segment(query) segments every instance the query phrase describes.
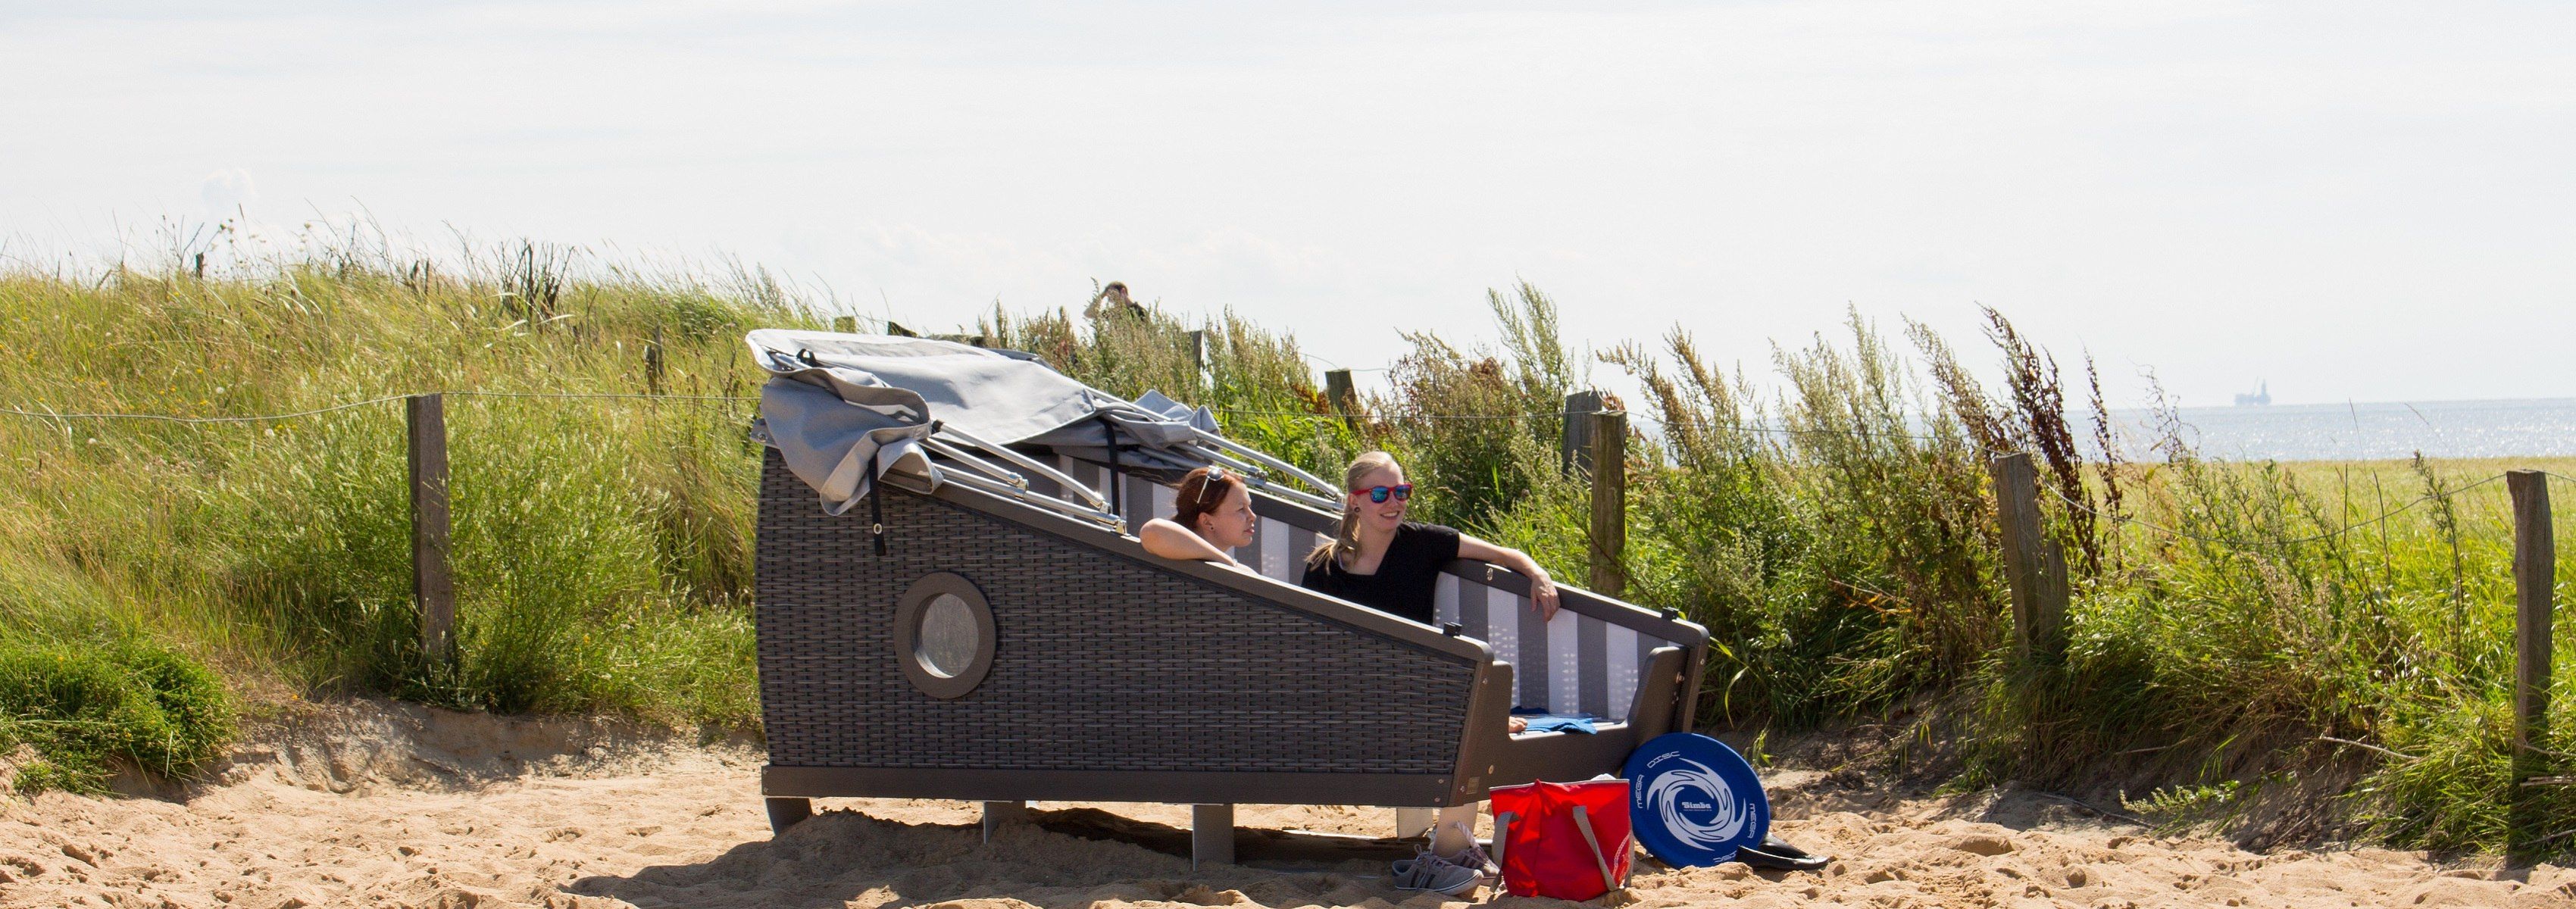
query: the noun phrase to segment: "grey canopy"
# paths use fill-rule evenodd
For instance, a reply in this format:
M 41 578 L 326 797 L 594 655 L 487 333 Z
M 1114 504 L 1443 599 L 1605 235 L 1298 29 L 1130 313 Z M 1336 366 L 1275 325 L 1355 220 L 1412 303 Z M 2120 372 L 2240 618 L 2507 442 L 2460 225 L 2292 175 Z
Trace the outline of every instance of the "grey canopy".
M 1319 486 L 1321 482 L 1217 436 L 1213 413 L 1189 407 L 1153 391 L 1133 403 L 1078 383 L 1030 355 L 924 338 L 763 329 L 745 337 L 757 363 L 772 374 L 762 390 L 760 434 L 780 451 L 790 471 L 817 490 L 827 510 L 838 515 L 866 495 L 877 478 L 898 469 L 935 485 L 956 474 L 934 468 L 932 454 L 971 464 L 987 463 L 946 443 L 961 442 L 1039 470 L 1043 467 L 1015 458 L 1007 446 L 1044 445 L 1061 454 L 1097 461 L 1115 459 L 1137 467 L 1189 469 L 1211 463 L 1242 464 L 1228 455 L 1248 456 Z M 1018 481 L 1008 470 L 991 471 Z

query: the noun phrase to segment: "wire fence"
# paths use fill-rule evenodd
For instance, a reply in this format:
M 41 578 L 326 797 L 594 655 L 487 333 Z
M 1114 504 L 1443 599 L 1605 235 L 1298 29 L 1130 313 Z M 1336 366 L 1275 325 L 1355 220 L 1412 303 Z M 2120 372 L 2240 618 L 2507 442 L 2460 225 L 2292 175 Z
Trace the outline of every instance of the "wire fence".
M 2206 535 L 2161 524 L 2121 512 L 2104 510 L 2046 483 L 2042 486 L 2065 507 L 2105 520 L 2196 542 L 2241 550 L 2274 549 L 2323 541 L 2384 523 L 2424 504 L 2459 495 L 2507 479 L 2500 472 L 2457 487 L 2429 492 L 2375 515 L 2306 536 L 2255 539 Z M 1773 427 L 1663 419 L 1643 412 L 1570 409 L 1497 414 L 1406 414 L 1402 418 L 1442 421 L 1523 421 L 1617 414 L 1667 427 L 1685 425 L 1726 431 L 1786 436 L 1837 436 L 1871 439 L 1894 439 L 1947 445 L 1957 444 L 1989 456 L 2007 453 L 1966 438 L 1854 429 Z M 135 420 L 191 425 L 253 424 L 306 418 L 409 399 L 425 393 L 388 395 L 297 411 L 270 414 L 195 416 L 175 414 L 120 412 L 68 412 L 46 408 L 0 407 L 0 414 L 43 420 Z M 629 400 L 662 403 L 711 402 L 757 402 L 760 397 L 739 395 L 686 395 L 621 392 L 517 392 L 464 389 L 430 393 L 463 398 L 555 400 Z M 1347 419 L 1345 414 L 1235 408 L 1209 408 L 1220 416 L 1286 417 L 1333 421 Z M 2543 470 L 2548 477 L 2575 485 L 2576 478 Z
M 65 412 L 50 410 L 28 410 L 0 406 L 0 413 L 47 420 L 70 420 L 74 419 L 159 421 L 183 424 L 222 424 L 279 421 L 313 416 L 403 400 L 411 395 L 394 395 L 281 414 L 209 416 L 197 417 L 170 414 Z
M 2068 495 L 2058 486 L 2042 484 L 2062 505 L 2100 519 L 2182 539 L 2246 551 L 2273 549 L 2323 541 L 2384 523 L 2426 503 L 2438 501 L 2506 480 L 2506 474 L 2498 473 L 2455 487 L 2429 492 L 2373 516 L 2305 536 L 2256 539 L 2212 536 L 2172 527 L 2123 513 L 2105 510 Z M 1987 457 L 2013 453 L 1966 438 L 1856 429 L 1777 427 L 1661 418 L 1639 411 L 1589 410 L 1571 409 L 1497 414 L 1403 414 L 1402 419 L 1473 421 L 1525 421 L 1543 419 L 1567 419 L 1605 414 L 1620 414 L 1662 427 L 1687 426 L 1723 431 L 1791 437 L 1830 436 L 1869 439 L 1894 439 L 1942 445 L 1957 445 Z M 1345 414 L 1230 408 L 1210 408 L 1215 414 L 1298 418 L 1334 421 L 1348 419 Z M 2546 475 L 2575 485 L 2576 480 L 2554 472 L 2543 471 Z
M 47 409 L 32 410 L 15 407 L 0 407 L 0 413 L 43 420 L 127 420 L 167 422 L 181 424 L 238 424 L 283 421 L 402 401 L 425 394 L 464 397 L 543 399 L 614 399 L 665 402 L 743 402 L 760 400 L 751 396 L 667 395 L 629 393 L 581 392 L 555 393 L 451 390 L 445 391 L 389 395 L 305 410 L 271 414 L 201 416 L 149 413 L 66 412 Z
M 2257 541 L 2207 536 L 2165 526 L 2124 514 L 2104 511 L 2069 496 L 2055 486 L 2042 484 L 2053 496 L 2066 506 L 2105 520 L 2135 526 L 2176 537 L 2229 548 L 2248 550 L 2267 547 L 2277 548 L 2332 539 L 2357 530 L 2383 523 L 2424 503 L 2443 499 L 2507 479 L 2505 474 L 2499 473 L 2462 486 L 2425 494 L 2375 516 L 2346 524 L 2321 533 L 2299 537 L 2276 538 Z

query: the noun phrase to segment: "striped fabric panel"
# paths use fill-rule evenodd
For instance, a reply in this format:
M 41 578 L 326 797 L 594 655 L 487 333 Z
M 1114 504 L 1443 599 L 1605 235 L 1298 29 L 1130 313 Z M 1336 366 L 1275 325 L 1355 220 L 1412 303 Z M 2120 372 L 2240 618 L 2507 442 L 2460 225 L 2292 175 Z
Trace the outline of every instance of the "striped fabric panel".
M 1121 498 L 1119 512 L 1127 518 L 1131 533 L 1152 517 L 1163 516 L 1155 511 L 1151 490 L 1156 485 L 1149 480 L 1132 475 L 1122 475 L 1119 484 Z
M 1439 621 L 1460 623 L 1464 636 L 1486 641 L 1496 660 L 1513 664 L 1519 690 L 1516 706 L 1564 712 L 1583 712 L 1617 721 L 1626 720 L 1641 680 L 1641 668 L 1650 649 L 1668 643 L 1639 631 L 1562 609 L 1554 621 L 1541 623 L 1526 598 L 1477 582 L 1443 576 L 1437 593 Z
M 1582 660 L 1579 648 L 1578 628 L 1579 616 L 1569 610 L 1560 610 L 1556 617 L 1544 624 L 1551 656 L 1546 675 L 1546 703 L 1551 711 L 1578 711 L 1583 710 L 1581 702 Z
M 1288 583 L 1295 583 L 1300 576 L 1292 571 L 1293 529 L 1280 522 L 1265 520 L 1261 529 L 1256 532 L 1255 545 L 1261 549 L 1259 570 L 1263 575 Z
M 1507 593 L 1481 584 L 1470 583 L 1462 585 L 1462 596 L 1472 594 L 1479 602 L 1479 612 L 1486 627 L 1481 638 L 1487 641 L 1495 660 L 1511 663 L 1517 680 L 1530 672 L 1519 647 L 1519 627 L 1516 617 L 1509 611 L 1517 601 Z
M 1553 621 L 1541 622 L 1527 597 L 1444 573 L 1435 592 L 1436 623 L 1458 622 L 1465 636 L 1486 641 L 1496 660 L 1514 665 L 1518 690 L 1515 706 L 1565 713 L 1581 712 L 1624 722 L 1639 686 L 1641 668 L 1652 649 L 1670 642 L 1569 610 L 1561 610 Z M 1253 543 L 1235 550 L 1236 558 L 1259 573 L 1285 583 L 1296 583 L 1303 574 L 1303 558 L 1320 541 L 1317 534 L 1278 519 L 1262 517 Z M 1118 485 L 1131 529 L 1154 517 L 1171 515 L 1177 492 L 1174 488 L 1128 476 Z M 1107 467 L 1062 455 L 1053 459 L 1058 469 L 1107 497 L 1112 494 Z M 1032 486 L 1043 492 L 1057 493 L 1052 482 L 1032 476 Z
M 1578 699 L 1582 712 L 1605 717 L 1611 715 L 1607 637 L 1608 623 L 1584 616 L 1577 616 L 1574 622 L 1579 656 L 1576 676 L 1579 680 Z
M 1607 708 L 1602 715 L 1619 720 L 1626 719 L 1639 685 L 1640 650 L 1638 645 L 1644 636 L 1631 628 L 1601 623 L 1606 630 Z
M 1518 706 L 1554 709 L 1549 683 L 1553 661 L 1553 643 L 1547 624 L 1540 619 L 1537 611 L 1528 608 L 1528 598 L 1497 590 L 1502 596 L 1496 599 L 1493 607 L 1497 612 L 1511 616 L 1519 638 L 1519 652 L 1523 658 L 1516 666 L 1516 681 L 1520 689 Z

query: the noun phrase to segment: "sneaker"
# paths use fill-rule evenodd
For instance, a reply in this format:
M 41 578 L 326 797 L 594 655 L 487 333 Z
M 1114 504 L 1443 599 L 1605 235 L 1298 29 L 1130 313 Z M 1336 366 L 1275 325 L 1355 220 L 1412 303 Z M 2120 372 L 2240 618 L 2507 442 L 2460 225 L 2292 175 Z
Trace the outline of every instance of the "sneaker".
M 1448 861 L 1476 871 L 1483 877 L 1490 879 L 1498 878 L 1501 872 L 1500 867 L 1489 858 L 1471 829 L 1464 823 L 1452 822 L 1451 826 L 1467 844 L 1458 854 L 1443 857 Z
M 1460 831 L 1468 845 L 1457 853 L 1438 857 L 1445 861 L 1475 871 L 1483 878 L 1489 881 L 1499 878 L 1501 871 L 1483 849 L 1481 844 L 1463 825 L 1453 822 L 1452 826 Z M 1393 873 L 1399 877 L 1404 876 L 1414 860 L 1406 859 L 1393 861 Z
M 1423 850 L 1413 860 L 1399 860 L 1394 878 L 1394 887 L 1399 890 L 1414 891 L 1430 891 L 1452 896 L 1464 896 L 1476 889 L 1485 879 L 1475 870 L 1449 861 L 1428 850 Z

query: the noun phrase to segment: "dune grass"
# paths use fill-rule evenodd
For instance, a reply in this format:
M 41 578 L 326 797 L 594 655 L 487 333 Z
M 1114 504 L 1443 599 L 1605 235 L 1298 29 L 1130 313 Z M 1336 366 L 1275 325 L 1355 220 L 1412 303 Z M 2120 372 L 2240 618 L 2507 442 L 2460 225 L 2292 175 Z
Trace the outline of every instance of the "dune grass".
M 1557 462 L 1563 398 L 1599 369 L 1632 373 L 1647 391 L 1631 412 L 1629 599 L 1680 610 L 1716 633 L 1701 718 L 1736 729 L 1921 718 L 1928 703 L 1967 717 L 1972 756 L 1961 782 L 2147 780 L 2137 805 L 2200 809 L 2323 764 L 2362 767 L 2347 812 L 2392 842 L 2487 850 L 2504 843 L 2511 590 L 2502 468 L 2534 466 L 2576 474 L 2576 461 L 2254 464 L 2201 461 L 2172 431 L 2152 463 L 2102 462 L 2106 429 L 2069 416 L 2099 397 L 1997 317 L 1975 356 L 1915 325 L 1894 340 L 1859 319 L 1754 369 L 1706 363 L 1685 331 L 1592 354 L 1564 347 L 1553 300 L 1526 284 L 1493 294 L 1493 340 L 1421 334 L 1351 421 L 1331 411 L 1293 338 L 1231 314 L 1197 323 L 1165 313 L 986 312 L 969 330 L 1120 395 L 1154 389 L 1216 409 L 1229 434 L 1332 477 L 1359 450 L 1395 451 L 1423 490 L 1418 513 L 1530 551 L 1564 579 L 1586 576 L 1587 487 Z M 284 413 L 431 390 L 482 392 L 449 398 L 460 659 L 440 666 L 421 659 L 409 593 L 401 409 L 387 401 L 288 419 L 217 424 L 0 416 L 0 615 L 0 737 L 35 745 L 46 761 L 19 784 L 95 790 L 113 762 L 184 776 L 220 748 L 238 711 L 333 692 L 381 693 L 470 710 L 620 712 L 667 722 L 757 725 L 749 600 L 756 455 L 743 434 L 757 381 L 738 340 L 752 326 L 823 326 L 816 311 L 754 270 L 714 280 L 643 275 L 533 244 L 448 268 L 344 252 L 212 277 L 115 269 L 91 275 L 0 275 L 0 406 L 193 415 Z M 2014 662 L 1985 461 L 1997 449 L 2040 455 L 2050 533 L 2067 546 L 2075 591 L 2064 670 L 2040 678 Z M 658 336 L 666 366 L 663 399 L 511 396 L 642 390 L 645 346 Z M 2560 697 L 2547 749 L 2576 754 L 2576 703 Z M 2560 538 L 2575 539 L 2576 490 L 2560 482 Z M 2540 822 L 2576 828 L 2576 799 L 2560 797 Z M 1970 365 L 1991 356 L 2005 379 L 1989 389 Z M 1206 369 L 1192 357 L 1192 329 L 1207 333 Z
M 0 645 L 50 653 L 100 642 L 164 648 L 220 669 L 254 700 L 337 691 L 381 692 L 454 707 L 518 711 L 618 710 L 678 722 L 751 723 L 755 715 L 747 608 L 752 461 L 741 432 L 752 412 L 748 402 L 459 396 L 449 401 L 460 658 L 452 667 L 422 661 L 410 593 L 401 403 L 381 402 L 289 419 L 209 424 L 11 416 L 0 422 L 0 454 L 17 466 L 0 479 Z M 118 270 L 83 281 L 22 274 L 0 277 L 0 405 L 98 413 L 275 414 L 446 388 L 490 392 L 639 391 L 644 342 L 660 333 L 672 393 L 716 397 L 748 395 L 738 335 L 752 325 L 813 323 L 805 312 L 760 291 L 614 274 L 588 281 L 495 268 L 461 277 L 305 262 L 257 276 L 209 279 Z

